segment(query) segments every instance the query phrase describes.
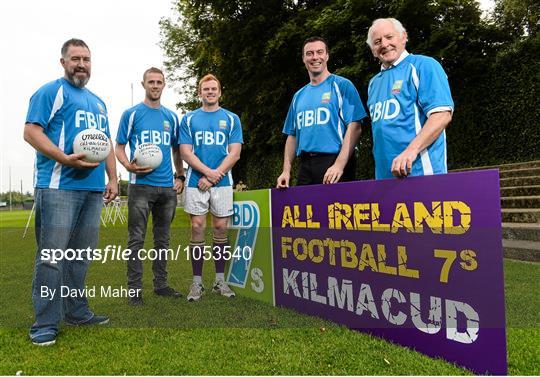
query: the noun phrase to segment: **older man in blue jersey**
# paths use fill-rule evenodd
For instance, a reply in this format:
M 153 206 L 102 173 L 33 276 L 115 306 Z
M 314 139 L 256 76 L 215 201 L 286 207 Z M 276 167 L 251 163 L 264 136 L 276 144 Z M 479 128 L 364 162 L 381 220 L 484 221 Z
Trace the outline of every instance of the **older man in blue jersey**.
M 329 72 L 327 65 L 329 54 L 326 41 L 320 37 L 312 37 L 305 40 L 302 49 L 302 59 L 309 75 L 310 82 L 294 94 L 282 132 L 287 135 L 282 173 L 277 179 L 277 188 L 289 187 L 291 166 L 295 156 L 300 156 L 300 167 L 296 185 L 331 184 L 340 181 L 351 181 L 355 179 L 355 166 L 354 151 L 361 132 L 361 120 L 367 116 L 357 90 L 349 80 Z
M 154 248 L 157 252 L 157 258 L 152 261 L 154 293 L 160 296 L 181 297 L 180 293 L 168 285 L 166 268 L 170 238 L 170 226 L 175 214 L 177 202 L 176 193 L 182 191 L 185 179 L 182 162 L 177 146 L 179 121 L 176 113 L 161 105 L 160 98 L 165 85 L 164 74 L 160 69 L 152 67 L 144 71 L 142 85 L 145 90 L 145 99 L 137 105 L 125 111 L 121 118 L 117 136 L 116 155 L 119 161 L 130 173 L 128 197 L 128 248 L 132 251 L 127 263 L 128 288 L 132 294 L 127 298 L 130 305 L 143 305 L 142 292 L 142 283 L 143 267 L 140 252 L 144 245 L 149 214 L 152 213 Z M 160 147 L 163 157 L 161 164 L 156 168 L 152 169 L 139 166 L 134 158 L 135 151 L 138 145 L 144 143 L 152 143 Z M 126 156 L 125 147 L 128 142 L 130 146 L 130 159 Z M 176 172 L 174 178 L 170 161 L 174 162 Z
M 231 170 L 239 159 L 243 142 L 242 127 L 238 116 L 220 106 L 219 101 L 221 94 L 221 83 L 213 74 L 207 74 L 199 81 L 198 92 L 203 107 L 186 114 L 182 119 L 180 129 L 180 149 L 182 157 L 189 165 L 186 181 L 186 189 L 184 209 L 190 215 L 191 224 L 190 256 L 194 278 L 187 296 L 188 301 L 197 301 L 201 299 L 204 289 L 202 278 L 203 263 L 209 253 L 214 260 L 216 274 L 212 291 L 227 297 L 234 297 L 235 293 L 229 288 L 224 278 L 225 261 L 232 257 L 227 235 L 229 218 L 233 213 L 233 182 Z M 206 218 L 209 211 L 212 215 L 213 246 L 205 245 L 205 234 Z
M 30 331 L 30 338 L 35 345 L 50 345 L 55 343 L 60 321 L 64 320 L 66 324 L 75 325 L 105 324 L 109 321 L 108 317 L 94 314 L 89 308 L 84 290 L 86 273 L 92 257 L 86 253 L 79 253 L 78 257 L 53 261 L 49 258 L 43 258 L 43 250 L 93 250 L 97 247 L 101 211 L 104 198 L 107 203 L 114 199 L 118 192 L 114 153 L 113 147 L 105 162 L 93 163 L 84 161 L 85 154 L 74 154 L 72 145 L 77 134 L 88 128 L 97 128 L 110 137 L 106 106 L 102 100 L 85 87 L 91 75 L 91 53 L 85 42 L 78 39 L 70 39 L 62 45 L 60 62 L 64 69 L 64 77 L 45 84 L 31 97 L 24 132 L 24 139 L 36 149 L 35 204 L 36 215 L 35 220 L 37 248 L 32 291 L 32 297 L 36 320 Z M 105 170 L 109 180 L 105 186 Z M 66 292 L 77 294 L 67 296 Z
M 373 54 L 381 63 L 381 71 L 371 79 L 368 89 L 368 105 L 372 123 L 376 177 L 378 179 L 447 173 L 446 157 L 446 142 L 445 129 L 451 121 L 454 106 L 446 74 L 440 64 L 432 58 L 420 55 L 409 54 L 405 49 L 407 34 L 401 23 L 393 18 L 375 20 L 369 30 L 367 41 Z

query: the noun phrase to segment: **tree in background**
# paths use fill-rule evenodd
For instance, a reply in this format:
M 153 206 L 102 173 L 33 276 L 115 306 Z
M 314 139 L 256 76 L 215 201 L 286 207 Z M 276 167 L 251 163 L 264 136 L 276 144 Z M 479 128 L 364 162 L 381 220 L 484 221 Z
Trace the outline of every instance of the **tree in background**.
M 162 40 L 161 44 L 167 58 L 165 63 L 170 79 L 179 85 L 186 100 L 178 104 L 184 111 L 199 107 L 195 87 L 196 79 L 208 72 L 215 73 L 223 82 L 223 105 L 241 115 L 245 142 L 242 159 L 235 169 L 235 176 L 247 182 L 250 188 L 272 187 L 281 169 L 284 138 L 281 131 L 292 95 L 309 81 L 301 61 L 301 44 L 306 37 L 316 35 L 324 36 L 330 44 L 329 70 L 348 78 L 356 85 L 365 103 L 369 79 L 380 69 L 364 41 L 373 18 L 396 16 L 406 26 L 409 36 L 408 49 L 414 53 L 430 55 L 439 60 L 447 72 L 456 105 L 454 119 L 447 131 L 449 147 L 449 167 L 454 168 L 520 160 L 540 157 L 540 145 L 536 129 L 538 122 L 538 40 L 538 6 L 535 1 L 499 0 L 490 19 L 483 21 L 477 2 L 473 0 L 392 0 L 383 2 L 372 0 L 300 0 L 296 1 L 222 0 L 178 0 L 172 17 L 161 21 Z M 358 178 L 365 179 L 373 178 L 373 167 L 371 129 L 364 126 L 359 148 Z M 516 59 L 518 53 L 527 59 Z
M 510 41 L 521 40 L 529 36 L 533 36 L 538 33 L 540 26 L 540 3 L 535 0 L 497 0 L 493 13 L 491 16 L 498 26 L 499 29 L 505 32 Z
M 10 193 L 11 195 L 11 201 L 13 205 L 22 205 L 24 201 L 25 202 L 30 202 L 34 199 L 32 194 L 28 191 L 22 195 L 20 191 L 10 191 L 12 192 L 6 191 L 8 192 L 4 192 L 0 193 L 0 202 L 4 202 L 8 204 L 9 206 L 10 198 Z

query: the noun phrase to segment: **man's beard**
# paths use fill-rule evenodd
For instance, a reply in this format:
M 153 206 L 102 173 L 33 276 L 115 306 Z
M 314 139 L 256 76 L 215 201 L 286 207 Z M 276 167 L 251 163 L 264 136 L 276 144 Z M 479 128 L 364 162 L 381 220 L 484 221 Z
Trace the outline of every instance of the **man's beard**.
M 72 74 L 71 74 L 67 71 L 65 71 L 66 78 L 67 78 L 70 83 L 79 88 L 84 88 L 88 82 L 90 77 L 90 75 L 88 71 L 84 71 L 88 74 L 83 78 L 80 78 L 75 75 L 76 71 Z

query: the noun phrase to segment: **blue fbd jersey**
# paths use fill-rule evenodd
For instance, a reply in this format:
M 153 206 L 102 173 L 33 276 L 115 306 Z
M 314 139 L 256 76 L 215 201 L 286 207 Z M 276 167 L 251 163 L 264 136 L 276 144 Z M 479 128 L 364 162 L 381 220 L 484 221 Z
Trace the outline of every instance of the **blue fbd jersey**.
M 171 153 L 171 146 L 176 147 L 178 143 L 178 131 L 179 123 L 177 115 L 174 112 L 163 106 L 157 109 L 151 108 L 144 103 L 140 103 L 124 112 L 121 118 L 116 140 L 120 144 L 129 144 L 130 150 L 130 161 L 134 158 L 134 154 L 137 146 L 143 143 L 152 143 L 159 146 L 162 152 L 163 158 L 162 163 L 158 167 L 148 174 L 138 174 L 130 173 L 130 183 L 135 184 L 141 184 L 159 187 L 173 187 L 173 177 Z
M 368 90 L 368 105 L 371 117 L 374 146 L 373 150 L 376 167 L 376 179 L 392 178 L 391 167 L 393 159 L 405 150 L 410 143 L 420 132 L 430 113 L 442 110 L 453 110 L 454 105 L 451 95 L 447 77 L 441 65 L 435 59 L 425 56 L 408 54 L 404 52 L 404 58 L 391 68 L 383 70 L 371 79 Z M 446 138 L 444 130 L 434 143 L 419 154 L 418 158 L 414 161 L 411 176 L 447 173 L 446 154 Z
M 64 78 L 60 78 L 44 85 L 34 93 L 30 100 L 26 123 L 40 125 L 43 129 L 46 136 L 67 155 L 73 154 L 73 142 L 76 135 L 87 128 L 100 129 L 110 138 L 108 119 L 106 107 L 103 101 L 87 89 L 75 87 Z M 105 160 L 95 169 L 77 169 L 63 165 L 36 151 L 36 158 L 34 186 L 38 188 L 45 188 L 77 190 L 104 191 L 105 187 Z
M 296 136 L 296 152 L 298 156 L 302 152 L 338 154 L 340 152 L 344 135 L 348 125 L 352 122 L 361 120 L 367 116 L 357 90 L 349 80 L 339 76 L 332 74 L 321 83 L 317 85 L 308 84 L 298 91 L 294 96 L 287 115 L 283 130 L 284 134 Z
M 187 113 L 182 119 L 180 127 L 180 144 L 188 144 L 192 145 L 194 153 L 200 160 L 205 165 L 212 169 L 217 169 L 228 154 L 228 148 L 229 144 L 238 143 L 243 143 L 242 128 L 239 117 L 235 114 L 225 109 L 221 108 L 213 112 L 205 112 L 201 108 L 194 111 Z M 187 187 L 197 187 L 199 181 L 202 176 L 200 172 L 195 170 L 190 166 L 186 177 L 187 183 Z M 219 181 L 216 187 L 228 186 L 232 186 L 233 182 L 231 171 Z

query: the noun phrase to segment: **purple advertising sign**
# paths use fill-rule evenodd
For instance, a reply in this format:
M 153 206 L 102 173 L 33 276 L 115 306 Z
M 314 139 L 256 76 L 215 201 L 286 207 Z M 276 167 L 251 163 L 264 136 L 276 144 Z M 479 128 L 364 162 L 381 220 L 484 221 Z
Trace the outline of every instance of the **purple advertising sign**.
M 499 176 L 497 170 L 488 170 L 421 177 L 298 187 L 272 190 L 273 251 L 276 305 L 295 309 L 303 313 L 314 315 L 405 345 L 433 357 L 440 357 L 464 366 L 478 373 L 507 374 L 507 369 Z

